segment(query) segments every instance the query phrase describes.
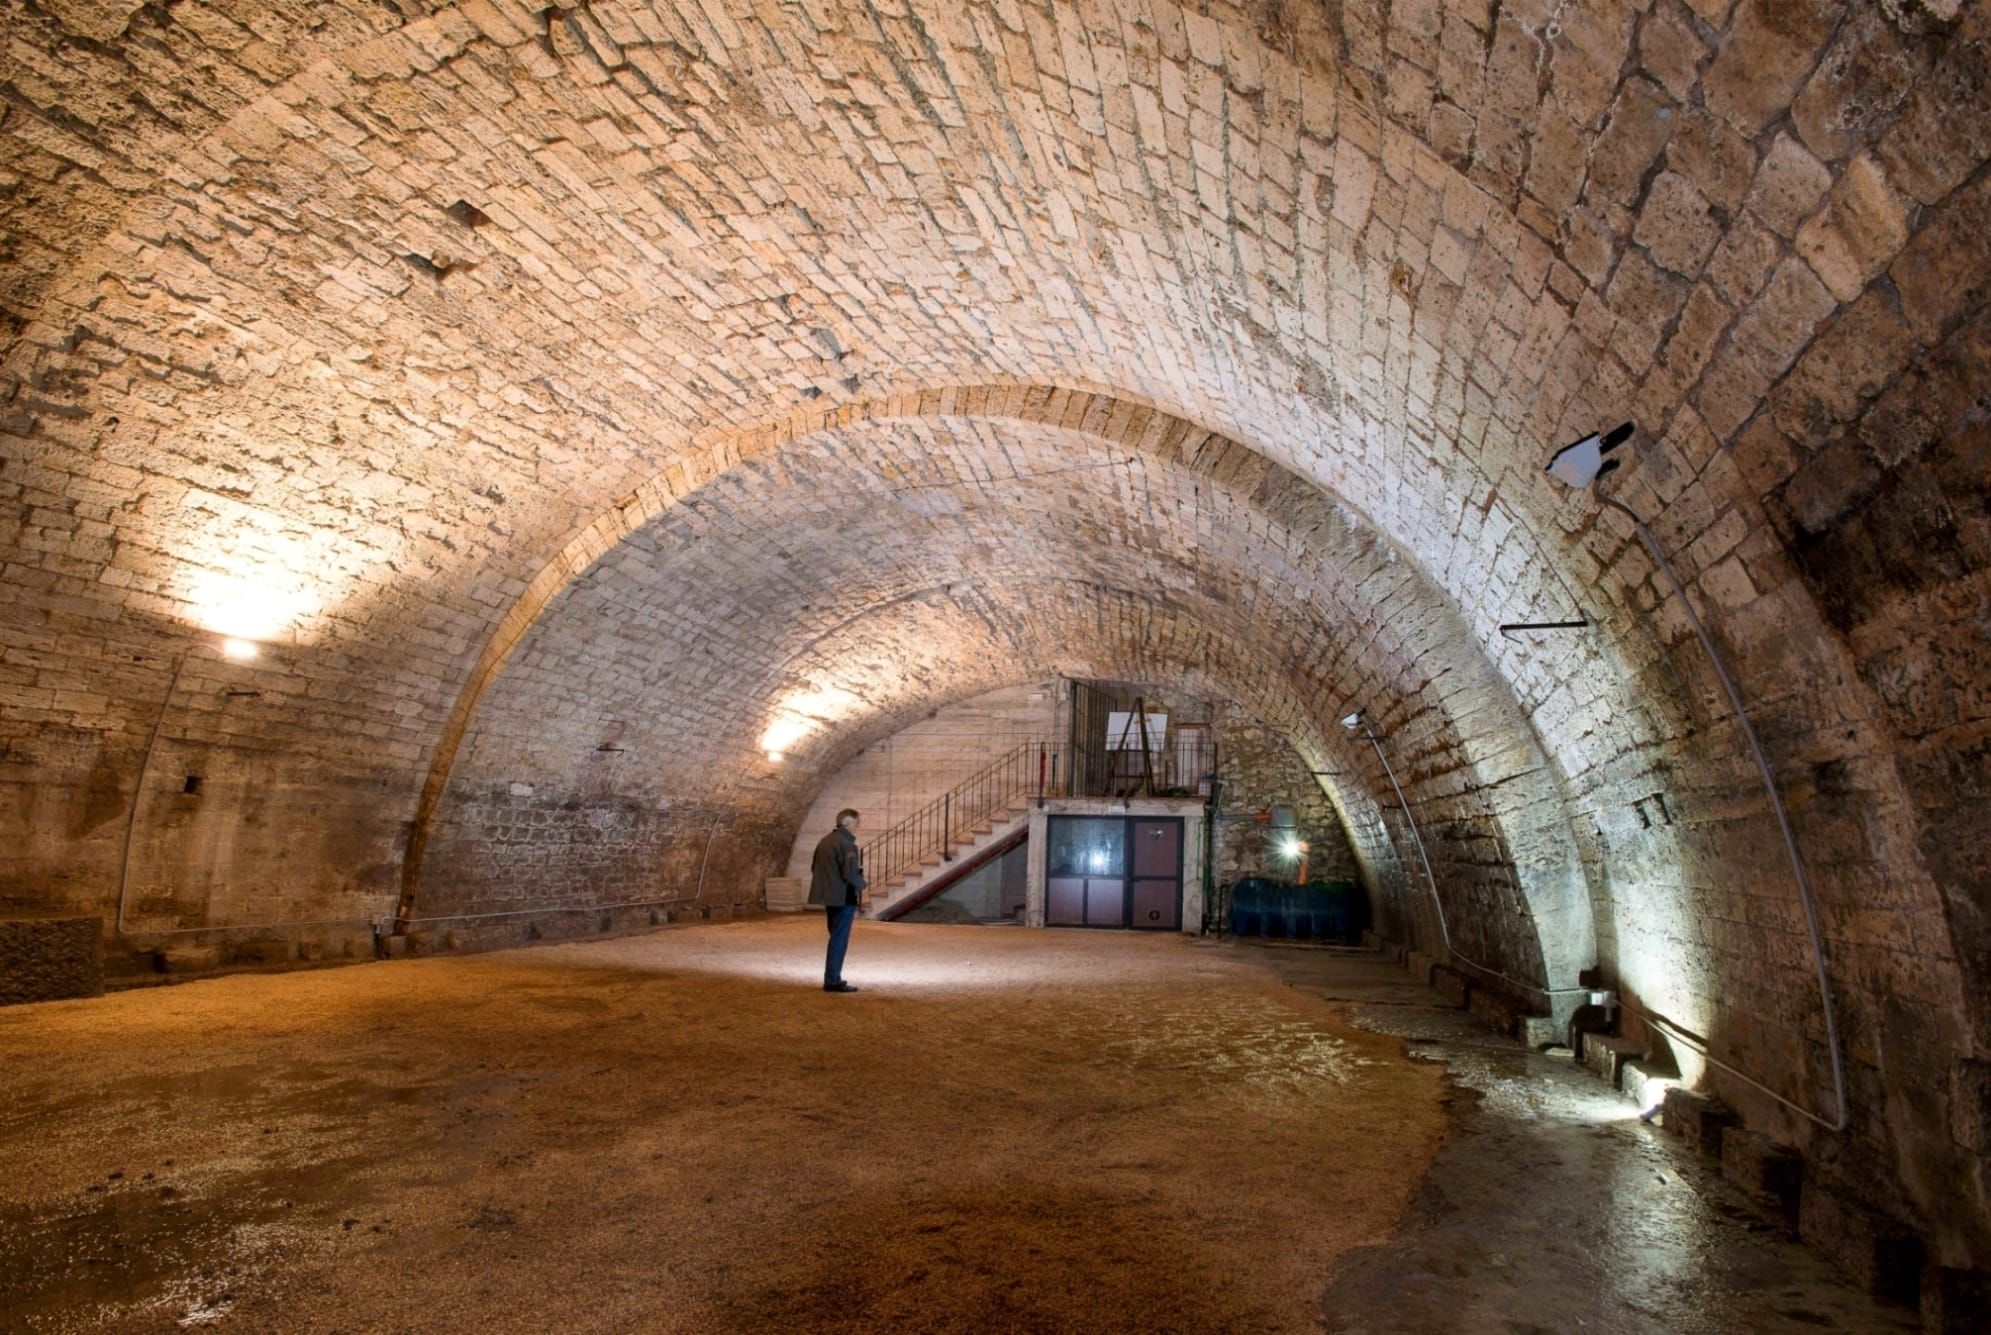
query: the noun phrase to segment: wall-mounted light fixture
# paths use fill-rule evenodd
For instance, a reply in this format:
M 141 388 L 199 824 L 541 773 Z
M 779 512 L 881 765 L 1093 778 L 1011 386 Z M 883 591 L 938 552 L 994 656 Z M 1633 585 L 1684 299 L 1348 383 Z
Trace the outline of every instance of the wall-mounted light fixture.
M 1605 433 L 1592 433 L 1562 448 L 1551 459 L 1545 470 L 1571 487 L 1584 487 L 1616 470 L 1622 461 L 1609 455 L 1631 438 L 1635 430 L 1633 422 L 1624 422 Z
M 1781 831 L 1805 920 L 1819 990 L 1832 1071 L 1836 1115 L 1830 1121 L 1788 1099 L 1746 1073 L 1715 1059 L 1703 1045 L 1667 1020 L 1624 1006 L 1635 1014 L 1673 1032 L 1701 1050 L 1708 1063 L 1728 1072 L 1812 1121 L 1836 1132 L 1845 1130 L 1849 1120 L 1842 1052 L 1818 912 L 1795 836 L 1768 759 L 1736 685 L 1675 570 L 1648 527 L 1631 508 L 1615 498 L 1592 491 L 1600 503 L 1625 515 L 1632 523 L 1636 536 L 1667 580 L 1728 697 L 1746 739 Z M 1634 424 L 1626 422 L 1604 434 L 1587 436 L 1556 452 L 1544 470 L 1573 489 L 1588 488 L 1618 467 L 1620 461 L 1606 456 L 1632 436 Z

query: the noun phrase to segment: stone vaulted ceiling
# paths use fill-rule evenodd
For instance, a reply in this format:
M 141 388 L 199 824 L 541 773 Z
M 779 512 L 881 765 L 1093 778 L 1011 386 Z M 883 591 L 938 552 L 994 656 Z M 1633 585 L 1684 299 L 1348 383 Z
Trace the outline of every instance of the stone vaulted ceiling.
M 0 660 L 14 801 L 4 893 L 177 927 L 377 915 L 405 893 L 525 908 L 530 885 L 492 882 L 492 847 L 546 849 L 619 803 L 651 814 L 617 870 L 595 837 L 580 896 L 685 863 L 722 815 L 741 833 L 791 824 L 837 759 L 939 702 L 1053 669 L 1191 681 L 1261 711 L 1322 765 L 1389 912 L 1431 949 L 1429 904 L 1383 772 L 1333 722 L 1353 702 L 1369 705 L 1425 818 L 1461 952 L 1529 987 L 1561 987 L 1590 962 L 1807 1108 L 1829 1099 L 1819 997 L 1763 795 L 1682 611 L 1623 517 L 1541 474 L 1555 445 L 1625 418 L 1640 432 L 1611 491 L 1650 525 L 1730 659 L 1775 761 L 1816 881 L 1865 1134 L 1913 1201 L 1983 1177 L 1952 1092 L 1893 1118 L 1892 1091 L 1962 1081 L 1988 1041 L 1985 407 L 1991 197 L 1985 6 L 1953 2 L 1174 3 L 267 3 L 14 0 L 0 57 L 5 605 Z M 200 813 L 142 799 L 193 764 L 239 767 Z M 762 741 L 784 712 L 811 720 L 792 767 L 763 773 Z M 594 759 L 610 720 L 632 733 L 619 770 Z M 214 634 L 264 640 L 253 664 L 217 657 Z M 1583 632 L 1502 633 L 1503 623 L 1581 618 Z

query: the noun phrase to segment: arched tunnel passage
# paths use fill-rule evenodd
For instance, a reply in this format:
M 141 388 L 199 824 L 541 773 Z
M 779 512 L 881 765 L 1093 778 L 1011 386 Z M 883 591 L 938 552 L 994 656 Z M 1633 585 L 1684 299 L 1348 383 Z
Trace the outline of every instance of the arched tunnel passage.
M 730 897 L 752 887 L 840 759 L 946 704 L 1030 676 L 1108 675 L 1236 701 L 1324 779 L 1392 944 L 1539 1011 L 1592 975 L 1623 1006 L 1614 1035 L 1734 1113 L 1739 1143 L 1804 1164 L 1817 1236 L 1855 1273 L 1916 1267 L 1844 1237 L 1915 1238 L 1936 1305 L 1973 1290 L 1991 1234 L 1991 934 L 1984 911 L 1986 202 L 1983 3 L 1528 5 L 1153 3 L 658 4 L 648 0 L 129 4 L 56 0 L 3 7 L 0 317 L 0 913 L 25 940 L 61 942 L 83 979 L 100 947 L 122 981 L 403 942 L 392 923 L 455 910 L 579 923 L 623 893 Z M 1639 430 L 1596 494 L 1542 473 L 1555 447 L 1625 419 Z
M 1457 814 L 1434 805 L 1442 882 L 1407 893 L 1394 870 L 1386 893 L 1408 911 L 1419 945 L 1439 951 L 1428 894 L 1458 894 L 1462 952 L 1548 998 L 1595 962 L 1588 889 L 1565 821 L 1542 821 L 1555 796 L 1528 724 L 1435 590 L 1400 576 L 1397 553 L 1345 507 L 1247 449 L 1151 411 L 1089 395 L 1001 395 L 1035 411 L 1014 417 L 898 417 L 822 432 L 745 459 L 731 472 L 659 512 L 555 596 L 492 681 L 472 733 L 458 787 L 500 807 L 515 783 L 540 807 L 568 803 L 579 778 L 543 768 L 557 746 L 594 764 L 601 728 L 613 724 L 624 752 L 659 758 L 621 765 L 631 789 L 601 800 L 656 809 L 659 796 L 755 788 L 751 823 L 793 821 L 824 774 L 810 736 L 820 727 L 846 752 L 890 731 L 893 719 L 1059 663 L 1088 663 L 1095 677 L 1147 659 L 1151 671 L 1229 673 L 1221 697 L 1309 696 L 1303 745 L 1313 753 L 1347 754 L 1349 776 L 1374 767 L 1326 725 L 1350 699 L 1369 700 L 1380 716 L 1414 718 L 1437 776 L 1472 770 Z M 770 718 L 785 711 L 806 718 L 778 774 L 760 762 Z M 719 605 L 752 609 L 743 627 L 694 625 L 675 612 L 694 591 Z M 655 837 L 691 847 L 708 816 L 700 809 Z M 637 899 L 648 870 L 639 844 L 615 900 Z M 1045 582 L 1063 588 L 1072 608 L 1020 590 Z M 1352 789 L 1337 801 L 1375 813 L 1375 792 Z M 1139 610 L 1087 607 L 1105 589 Z M 1545 979 L 1539 922 L 1548 923 L 1553 979 Z M 1454 712 L 1471 716 L 1468 737 L 1441 720 Z M 1501 816 L 1521 817 L 1514 854 Z M 1357 827 L 1369 841 L 1382 826 L 1372 815 Z M 768 642 L 767 625 L 782 626 L 789 642 Z M 474 825 L 505 819 L 481 805 Z

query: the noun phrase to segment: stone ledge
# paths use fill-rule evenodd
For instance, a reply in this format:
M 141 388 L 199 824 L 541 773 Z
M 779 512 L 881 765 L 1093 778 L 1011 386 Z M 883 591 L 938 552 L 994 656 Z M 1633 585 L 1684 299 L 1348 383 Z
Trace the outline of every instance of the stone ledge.
M 1520 1019 L 1517 1007 L 1505 997 L 1479 987 L 1472 987 L 1467 998 L 1468 1011 L 1475 1020 L 1504 1035 L 1513 1036 L 1520 1030 Z
M 1519 1035 L 1524 1044 L 1530 1048 L 1538 1051 L 1563 1044 L 1564 1026 L 1558 1024 L 1552 1016 L 1529 1015 L 1521 1018 Z
M 102 920 L 93 916 L 51 917 L 0 918 L 0 1005 L 96 996 L 104 991 Z
M 1623 1062 L 1619 1078 L 1620 1088 L 1640 1107 L 1642 1116 L 1648 1116 L 1661 1105 L 1667 1092 L 1678 1085 L 1679 1077 L 1677 1071 L 1648 1060 L 1638 1059 Z
M 1723 1174 L 1726 1179 L 1757 1201 L 1773 1208 L 1794 1228 L 1803 1176 L 1802 1156 L 1792 1147 L 1772 1141 L 1768 1136 L 1731 1125 L 1723 1131 L 1720 1154 Z

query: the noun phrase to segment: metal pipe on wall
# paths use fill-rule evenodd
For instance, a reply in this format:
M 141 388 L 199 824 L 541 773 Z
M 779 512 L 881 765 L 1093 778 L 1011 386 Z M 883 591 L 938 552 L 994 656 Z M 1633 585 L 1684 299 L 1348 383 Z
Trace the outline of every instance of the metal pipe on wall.
M 1468 958 L 1458 951 L 1451 940 L 1442 902 L 1421 833 L 1404 793 L 1384 752 L 1362 710 L 1343 719 L 1344 726 L 1352 728 L 1359 724 L 1381 763 L 1396 795 L 1410 829 L 1425 872 L 1445 949 L 1450 958 L 1479 972 L 1520 989 L 1550 998 L 1585 993 L 1587 988 L 1549 988 L 1524 982 Z
M 1599 496 L 1600 501 L 1629 517 L 1640 541 L 1665 576 L 1688 619 L 1731 704 L 1773 808 L 1799 896 L 1820 994 L 1834 1089 L 1835 1117 L 1829 1121 L 1777 1094 L 1752 1077 L 1716 1060 L 1703 1046 L 1700 1050 L 1710 1063 L 1743 1080 L 1816 1123 L 1838 1133 L 1850 1124 L 1841 1040 L 1838 1029 L 1818 911 L 1791 822 L 1775 780 L 1774 773 L 1736 685 L 1672 565 L 1644 522 L 1627 506 L 1611 497 Z

